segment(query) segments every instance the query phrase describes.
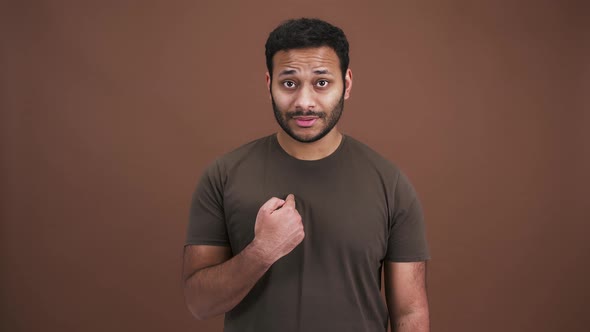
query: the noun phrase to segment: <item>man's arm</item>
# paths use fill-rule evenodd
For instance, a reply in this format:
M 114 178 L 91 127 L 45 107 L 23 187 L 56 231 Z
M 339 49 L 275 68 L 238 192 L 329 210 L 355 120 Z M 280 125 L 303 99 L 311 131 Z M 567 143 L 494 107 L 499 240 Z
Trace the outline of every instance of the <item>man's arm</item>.
M 184 290 L 186 303 L 192 314 L 199 319 L 205 319 L 229 311 L 244 298 L 254 285 L 272 264 L 265 262 L 262 252 L 252 243 L 239 254 L 232 258 L 230 247 L 198 245 L 185 246 L 183 270 Z
M 387 261 L 384 263 L 385 285 L 385 292 L 388 309 L 390 317 L 390 323 L 392 332 L 430 332 L 429 311 L 426 287 L 426 262 L 391 262 Z
M 290 195 L 284 200 L 272 198 L 261 207 L 256 219 L 254 240 L 236 256 L 232 257 L 230 247 L 199 245 L 189 245 L 185 247 L 183 270 L 184 293 L 187 306 L 193 315 L 199 319 L 205 319 L 229 311 L 241 301 L 273 263 L 290 252 L 304 239 L 303 227 L 300 216 L 295 207 L 294 195 Z

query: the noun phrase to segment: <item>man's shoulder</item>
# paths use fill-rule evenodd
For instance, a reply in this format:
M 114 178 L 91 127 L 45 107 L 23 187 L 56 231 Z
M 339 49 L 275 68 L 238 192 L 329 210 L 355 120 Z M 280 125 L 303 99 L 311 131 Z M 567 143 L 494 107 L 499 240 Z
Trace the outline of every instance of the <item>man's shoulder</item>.
M 347 136 L 351 153 L 350 157 L 357 165 L 356 169 L 361 169 L 366 173 L 378 176 L 383 183 L 391 184 L 393 189 L 402 196 L 408 195 L 411 197 L 415 196 L 415 192 L 409 178 L 401 169 L 397 164 L 392 161 L 364 143 L 351 137 Z
M 248 159 L 254 158 L 258 158 L 260 154 L 267 151 L 274 137 L 274 134 L 261 137 L 256 139 L 248 142 L 222 155 L 215 160 L 214 164 L 225 169 L 230 169 L 238 165 L 244 161 Z
M 384 171 L 396 173 L 400 171 L 399 167 L 391 160 L 381 154 L 371 147 L 365 143 L 357 139 L 350 136 L 346 135 L 346 139 L 348 143 L 349 148 L 349 152 L 353 154 L 354 159 L 359 161 L 368 163 L 380 171 Z

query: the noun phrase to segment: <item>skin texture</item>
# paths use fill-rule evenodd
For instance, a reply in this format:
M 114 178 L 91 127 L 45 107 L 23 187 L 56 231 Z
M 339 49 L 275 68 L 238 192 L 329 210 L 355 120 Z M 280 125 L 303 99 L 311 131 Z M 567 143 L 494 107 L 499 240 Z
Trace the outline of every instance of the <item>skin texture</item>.
M 349 98 L 352 85 L 352 72 L 349 68 L 343 76 L 339 64 L 339 60 L 335 52 L 329 47 L 320 47 L 277 52 L 273 58 L 274 66 L 272 76 L 267 72 L 266 81 L 275 114 L 280 127 L 277 138 L 282 148 L 293 157 L 303 160 L 315 160 L 323 158 L 334 152 L 343 138 L 336 125 L 342 110 L 343 101 Z M 243 299 L 262 275 L 280 258 L 292 251 L 304 239 L 304 231 L 300 216 L 296 208 L 293 195 L 289 195 L 284 201 L 278 198 L 271 198 L 259 210 L 255 225 L 255 236 L 253 242 L 240 253 L 232 258 L 230 248 L 204 245 L 189 245 L 185 247 L 183 273 L 185 299 L 188 307 L 196 318 L 203 319 L 229 311 Z M 429 331 L 429 317 L 425 283 L 426 273 L 425 262 L 398 263 L 384 261 L 385 289 L 392 330 L 400 332 L 410 331 L 417 332 Z M 316 119 L 311 126 L 298 125 L 296 119 L 302 116 Z
M 338 89 L 342 89 L 339 80 L 335 80 L 333 69 L 334 64 L 330 56 L 331 48 L 323 48 L 319 54 L 313 52 L 309 49 L 278 52 L 277 61 L 281 67 L 277 77 L 276 84 L 271 84 L 269 88 L 275 117 L 282 130 L 295 140 L 302 143 L 310 143 L 318 141 L 330 132 L 335 127 L 341 116 L 344 105 L 344 91 L 336 100 Z M 312 127 L 301 127 L 296 122 L 296 118 L 319 119 Z M 278 106 L 275 97 L 275 93 L 281 103 L 286 105 Z M 306 72 L 313 75 L 308 78 L 301 74 Z M 318 102 L 330 104 L 323 105 Z
M 349 99 L 352 86 L 352 71 L 348 68 L 343 80 L 338 58 L 334 50 L 328 47 L 297 49 L 277 52 L 273 58 L 274 65 L 272 79 L 269 73 L 266 73 L 266 81 L 268 89 L 275 106 L 289 130 L 290 134 L 283 129 L 278 132 L 277 137 L 282 148 L 288 153 L 296 158 L 303 160 L 315 160 L 323 158 L 334 152 L 339 145 L 342 137 L 335 124 L 328 132 L 323 133 L 330 125 L 330 121 L 339 110 L 339 101 Z M 307 113 L 314 112 L 326 115 L 318 118 L 311 128 L 299 127 L 292 115 L 299 112 Z M 325 134 L 321 139 L 310 143 L 304 143 L 300 140 L 312 140 L 315 136 Z
M 430 331 L 429 324 L 429 311 L 426 288 L 426 262 L 409 262 L 405 263 L 389 262 L 384 262 L 384 269 L 385 292 L 388 309 L 390 316 L 390 324 L 392 332 L 426 332 Z

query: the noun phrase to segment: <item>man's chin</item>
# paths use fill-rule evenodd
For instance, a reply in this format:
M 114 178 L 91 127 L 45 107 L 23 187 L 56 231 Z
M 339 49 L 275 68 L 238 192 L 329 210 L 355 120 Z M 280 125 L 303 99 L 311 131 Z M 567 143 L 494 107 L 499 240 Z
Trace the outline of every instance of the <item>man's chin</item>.
M 286 133 L 293 139 L 301 143 L 312 143 L 317 141 L 324 137 L 328 133 L 324 133 L 319 130 L 305 129 L 298 128 L 295 130 L 289 130 L 291 131 Z

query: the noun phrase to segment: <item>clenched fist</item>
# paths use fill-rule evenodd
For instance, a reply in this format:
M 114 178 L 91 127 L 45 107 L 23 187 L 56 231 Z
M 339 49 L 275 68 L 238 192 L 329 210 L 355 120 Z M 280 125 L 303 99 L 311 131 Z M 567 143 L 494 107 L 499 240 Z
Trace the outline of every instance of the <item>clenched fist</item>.
M 255 226 L 255 235 L 254 242 L 263 254 L 263 258 L 271 264 L 292 251 L 304 239 L 304 231 L 301 217 L 296 209 L 294 195 L 289 194 L 285 200 L 274 197 L 269 200 L 262 205 L 257 215 Z

